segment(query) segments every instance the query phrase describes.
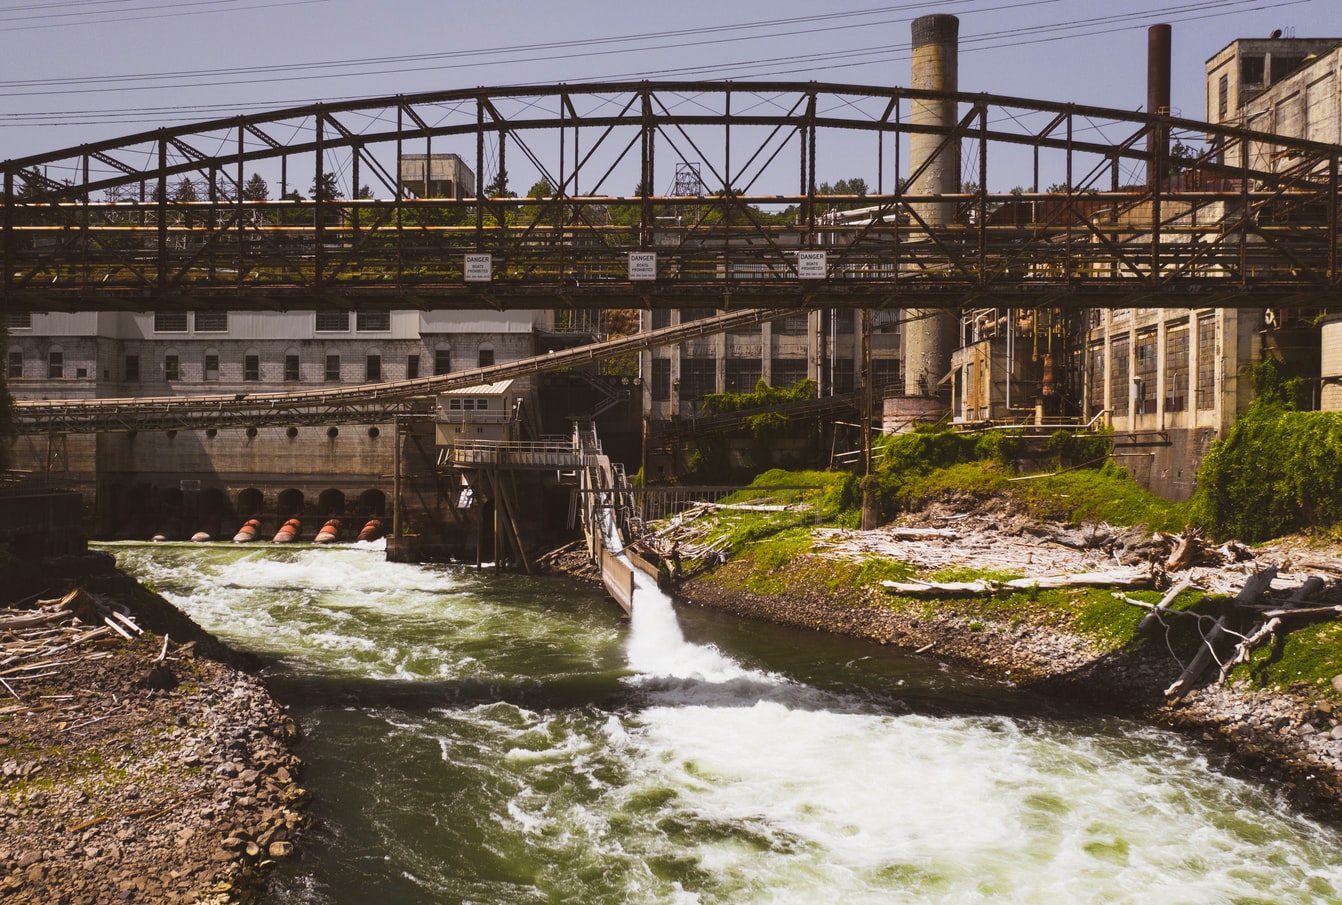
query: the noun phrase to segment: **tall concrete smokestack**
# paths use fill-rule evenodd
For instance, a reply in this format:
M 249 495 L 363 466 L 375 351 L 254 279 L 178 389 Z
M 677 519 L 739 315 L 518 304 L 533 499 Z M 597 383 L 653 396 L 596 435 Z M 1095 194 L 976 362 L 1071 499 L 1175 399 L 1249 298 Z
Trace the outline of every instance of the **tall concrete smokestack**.
M 951 351 L 955 347 L 958 318 L 955 312 L 908 309 L 903 333 L 904 387 L 907 396 L 932 397 L 938 395 L 939 381 L 950 369 Z M 958 18 L 952 15 L 937 14 L 920 17 L 912 22 L 912 87 L 916 89 L 950 92 L 958 91 Z M 945 135 L 914 133 L 910 138 L 910 173 L 918 173 L 908 190 L 921 195 L 954 194 L 960 191 L 960 146 L 958 140 L 943 144 Z M 911 107 L 911 124 L 949 129 L 958 121 L 956 101 L 948 100 L 913 100 Z M 955 214 L 956 202 L 930 202 L 913 205 L 915 211 L 930 228 L 950 224 Z
M 1148 29 L 1148 88 L 1147 113 L 1169 115 L 1171 108 L 1171 26 L 1167 24 L 1157 24 Z M 1156 150 L 1162 158 L 1168 150 L 1168 129 L 1154 129 L 1148 136 L 1148 154 Z M 1148 162 L 1147 184 L 1152 186 L 1158 177 Z

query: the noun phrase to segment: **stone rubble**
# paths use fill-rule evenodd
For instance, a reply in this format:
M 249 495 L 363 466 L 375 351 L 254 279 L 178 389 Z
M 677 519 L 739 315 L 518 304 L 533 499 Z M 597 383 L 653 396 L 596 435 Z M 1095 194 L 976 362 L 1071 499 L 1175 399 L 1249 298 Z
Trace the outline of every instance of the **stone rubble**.
M 256 675 L 199 652 L 227 650 L 198 628 L 190 629 L 180 613 L 169 614 L 163 600 L 138 608 L 145 591 L 114 597 L 145 628 L 167 618 L 175 633 L 167 644 L 152 632 L 131 640 L 110 632 L 76 647 L 84 656 L 56 655 L 11 675 L 13 691 L 0 706 L 0 901 L 19 903 L 228 903 L 254 900 L 276 859 L 290 856 L 303 825 L 307 794 L 298 781 L 301 764 L 291 749 L 300 737 L 296 725 Z M 30 654 L 37 635 L 0 632 L 0 662 L 8 649 Z M 167 691 L 147 686 L 146 678 L 155 664 L 175 680 Z M 126 591 L 128 578 L 103 573 L 96 587 Z

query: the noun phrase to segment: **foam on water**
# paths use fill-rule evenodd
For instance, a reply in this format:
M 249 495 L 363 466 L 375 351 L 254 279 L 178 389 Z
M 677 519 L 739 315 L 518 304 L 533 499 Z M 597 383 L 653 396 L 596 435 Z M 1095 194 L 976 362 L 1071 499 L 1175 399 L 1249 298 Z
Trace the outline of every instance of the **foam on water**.
M 225 547 L 187 554 L 141 547 L 116 550 L 200 620 L 245 647 L 273 649 L 288 672 L 450 688 L 470 679 L 498 699 L 395 698 L 297 708 L 309 734 L 303 752 L 322 821 L 301 859 L 285 866 L 277 901 L 293 903 L 568 901 L 700 905 L 852 903 L 1295 903 L 1342 902 L 1341 835 L 1291 815 L 1261 790 L 1216 772 L 1197 750 L 1167 734 L 1116 722 L 1081 726 L 1033 718 L 912 715 L 743 665 L 715 647 L 687 642 L 671 603 L 648 582 L 638 585 L 631 624 L 623 640 L 608 601 L 555 602 L 553 587 L 487 577 L 473 570 L 397 566 L 361 549 L 241 550 Z M 625 697 L 563 685 L 606 662 L 607 650 L 626 665 L 624 680 L 608 679 Z M 573 698 L 542 694 L 539 707 L 505 697 L 502 689 L 562 688 Z

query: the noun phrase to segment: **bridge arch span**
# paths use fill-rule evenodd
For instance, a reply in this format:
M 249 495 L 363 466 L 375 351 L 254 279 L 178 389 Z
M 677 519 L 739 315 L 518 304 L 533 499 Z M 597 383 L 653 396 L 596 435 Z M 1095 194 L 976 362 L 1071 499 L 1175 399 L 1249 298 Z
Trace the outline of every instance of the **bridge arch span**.
M 884 306 L 906 294 L 918 307 L 959 305 L 968 293 L 1085 295 L 1088 304 L 1131 305 L 1138 299 L 1201 291 L 1204 304 L 1235 304 L 1244 291 L 1289 293 L 1296 305 L 1338 300 L 1337 146 L 1175 117 L 997 95 L 816 82 L 619 82 L 473 89 L 303 106 L 156 130 L 0 163 L 3 180 L 3 306 L 10 310 L 136 310 L 180 304 L 248 309 L 310 307 L 374 312 L 413 304 L 444 308 L 614 307 L 718 307 L 726 295 L 736 304 Z M 978 184 L 956 195 L 919 196 L 906 190 L 919 174 L 907 155 L 913 137 L 961 147 L 962 167 Z M 409 157 L 449 153 L 471 174 L 471 189 L 443 198 L 405 166 Z M 913 121 L 911 107 L 928 101 L 949 104 L 959 120 L 935 126 Z M 867 191 L 838 195 L 824 180 L 857 169 Z M 265 198 L 247 197 L 241 186 L 262 169 L 275 185 Z M 918 206 L 934 203 L 955 207 L 947 224 L 927 223 Z M 188 179 L 204 189 L 193 202 L 159 189 Z M 332 182 L 337 190 L 299 201 L 276 198 Z M 632 277 L 629 253 L 657 256 Z M 548 196 L 521 197 L 532 183 L 550 185 Z M 799 251 L 827 254 L 800 264 Z

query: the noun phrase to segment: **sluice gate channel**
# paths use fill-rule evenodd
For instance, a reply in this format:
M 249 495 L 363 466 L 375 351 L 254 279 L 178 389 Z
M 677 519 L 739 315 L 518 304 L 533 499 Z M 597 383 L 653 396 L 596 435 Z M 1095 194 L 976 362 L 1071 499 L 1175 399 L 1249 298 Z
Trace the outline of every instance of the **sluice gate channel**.
M 575 425 L 571 437 L 546 437 L 530 441 L 460 440 L 440 450 L 438 469 L 456 472 L 462 489 L 458 502 L 467 506 L 479 492 L 493 501 L 493 557 L 496 565 L 511 555 L 529 575 L 535 567 L 527 553 L 516 478 L 519 471 L 557 473 L 561 481 L 574 487 L 568 522 L 571 527 L 581 527 L 588 557 L 600 571 L 603 585 L 626 612 L 631 612 L 634 586 L 633 568 L 622 555 L 627 542 L 641 532 L 641 521 L 623 465 L 612 461 L 605 453 L 594 426 Z

